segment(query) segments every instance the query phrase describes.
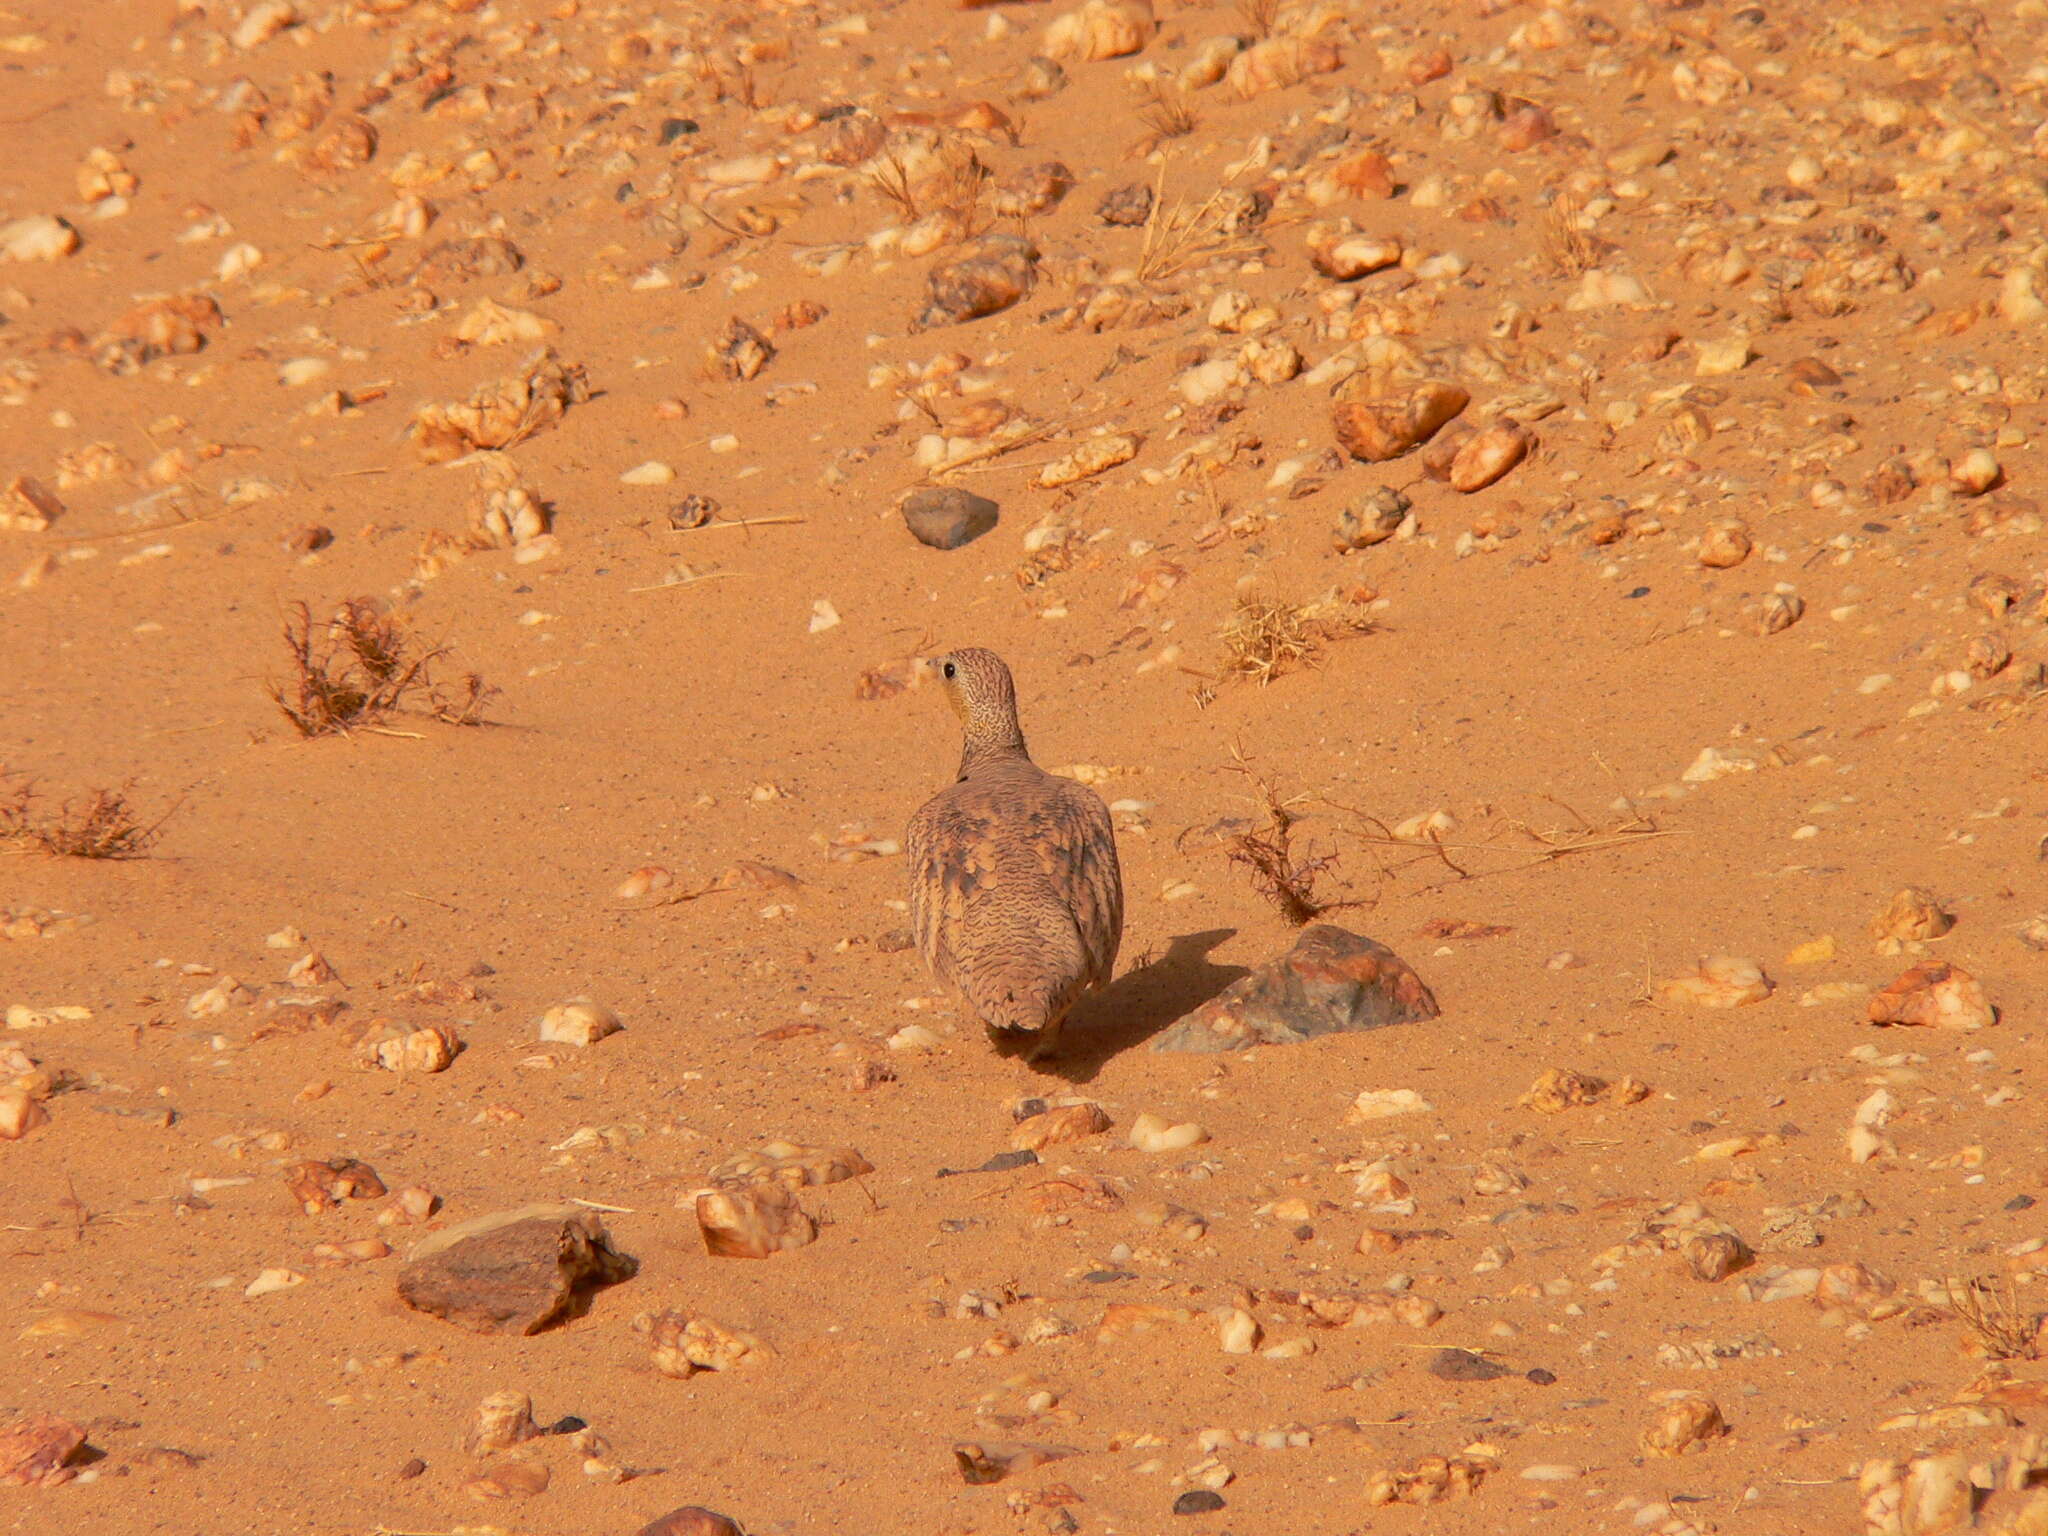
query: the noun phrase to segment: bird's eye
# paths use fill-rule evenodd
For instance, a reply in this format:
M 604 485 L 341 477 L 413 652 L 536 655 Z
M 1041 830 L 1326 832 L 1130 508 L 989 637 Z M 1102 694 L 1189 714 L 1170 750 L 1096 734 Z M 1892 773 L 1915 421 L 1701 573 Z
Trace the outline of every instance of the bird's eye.
M 951 662 L 946 662 L 943 667 L 943 674 L 946 679 L 950 680 L 955 678 L 957 673 L 957 669 L 955 664 Z

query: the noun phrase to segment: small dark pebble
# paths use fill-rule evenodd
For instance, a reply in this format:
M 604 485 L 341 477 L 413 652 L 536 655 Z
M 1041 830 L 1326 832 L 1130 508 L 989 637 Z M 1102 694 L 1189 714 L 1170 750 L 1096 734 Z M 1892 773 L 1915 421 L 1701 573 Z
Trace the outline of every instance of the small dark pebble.
M 1303 1222 L 1292 1229 L 1291 1235 L 1296 1242 L 1307 1242 L 1313 1240 L 1315 1233 L 1314 1226 Z
M 659 142 L 663 145 L 667 145 L 679 138 L 699 132 L 699 126 L 696 121 L 686 118 L 668 118 L 661 123 Z
M 913 935 L 906 929 L 897 928 L 886 932 L 877 936 L 874 942 L 877 952 L 885 954 L 901 952 L 912 947 L 915 941 Z
M 1557 1379 L 1556 1375 L 1546 1368 L 1536 1367 L 1525 1373 L 1525 1379 L 1536 1385 L 1548 1386 L 1555 1383 Z
M 395 1480 L 410 1480 L 421 1476 L 427 1469 L 427 1463 L 421 1458 L 413 1457 L 401 1465 L 395 1473 Z
M 1051 1107 L 1046 1099 L 1038 1097 L 1027 1097 L 1014 1104 L 1011 1111 L 1014 1121 L 1020 1122 L 1046 1112 Z
M 2003 1208 L 2008 1211 L 2022 1211 L 2030 1209 L 2037 1203 L 2034 1197 L 2026 1194 L 2021 1194 L 2014 1197 L 2005 1204 Z
M 1176 1515 L 1193 1515 L 1213 1512 L 1224 1508 L 1225 1502 L 1221 1495 L 1211 1490 L 1197 1489 L 1182 1493 L 1173 1501 L 1172 1512 Z
M 1649 595 L 1651 589 L 1647 586 L 1638 586 L 1623 594 L 1625 599 L 1638 599 Z
M 637 194 L 634 184 L 629 181 L 620 183 L 613 193 L 614 201 L 622 204 L 632 201 Z
M 1862 524 L 1862 531 L 1873 534 L 1881 534 L 1891 531 L 1890 525 L 1882 522 L 1870 521 Z
M 950 550 L 963 546 L 993 529 L 998 522 L 999 504 L 955 487 L 919 489 L 905 498 L 901 509 L 906 525 L 919 541 L 935 549 Z
M 1452 1381 L 1485 1381 L 1496 1380 L 1516 1374 L 1511 1368 L 1467 1351 L 1458 1349 L 1443 1349 L 1431 1357 L 1428 1369 L 1433 1376 Z
M 541 1432 L 546 1435 L 561 1435 L 578 1433 L 588 1427 L 587 1421 L 577 1416 L 568 1415 L 544 1427 Z
M 1104 1269 L 1087 1272 L 1082 1278 L 1087 1283 L 1112 1283 L 1135 1279 L 1138 1275 L 1134 1272 L 1116 1269 Z

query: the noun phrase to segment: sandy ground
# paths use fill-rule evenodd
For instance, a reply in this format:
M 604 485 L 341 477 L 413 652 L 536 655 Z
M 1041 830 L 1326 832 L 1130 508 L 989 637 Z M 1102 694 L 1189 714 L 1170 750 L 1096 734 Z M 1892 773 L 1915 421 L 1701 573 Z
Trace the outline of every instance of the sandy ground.
M 0 1038 L 48 1119 L 0 1148 L 0 1419 L 57 1414 L 90 1437 L 74 1481 L 0 1491 L 7 1530 L 622 1533 L 695 1502 L 760 1532 L 1907 1531 L 1970 1520 L 1961 1480 L 2025 1482 L 2048 1378 L 2032 1360 L 2041 1218 L 2043 719 L 2044 66 L 2041 0 L 1976 7 L 1662 4 L 1101 7 L 1068 26 L 1051 6 L 542 4 L 7 0 L 0 45 L 0 261 L 0 483 L 0 617 L 0 766 L 42 788 L 31 819 L 112 788 L 160 831 L 144 857 L 0 859 Z M 1037 761 L 1084 776 L 1116 805 L 1129 906 L 1123 970 L 1045 1073 L 995 1054 L 904 948 L 902 824 L 953 772 L 958 728 L 909 658 L 968 643 L 1009 658 Z M 1293 939 L 1224 850 L 1261 812 L 1240 757 L 1294 803 L 1331 920 L 1394 946 L 1436 991 L 1439 1021 L 1220 1058 L 1151 1053 L 1147 1038 Z M 345 1155 L 439 1198 L 430 1227 L 541 1199 L 593 1201 L 640 1274 L 534 1338 L 475 1336 L 401 1305 L 394 1278 L 421 1226 L 378 1223 L 389 1199 L 303 1215 L 282 1170 Z M 321 621 L 363 597 L 494 688 L 472 726 L 407 706 L 370 728 L 303 740 L 272 701 L 297 603 Z M 776 1139 L 862 1152 L 873 1174 L 801 1193 L 819 1239 L 761 1262 L 706 1256 L 689 1198 L 727 1155 Z M 1530 452 L 1478 490 L 1338 452 L 1333 413 L 1450 381 Z M 546 1490 L 493 1499 L 463 1441 L 479 1399 L 507 1388 L 603 1437 L 529 1442 Z M 985 230 L 1033 242 L 1032 291 L 989 317 L 920 327 L 929 274 Z M 1999 1018 L 1983 1031 L 1875 1027 L 1868 996 L 1925 959 L 1974 975 Z M 672 1308 L 757 1335 L 765 1360 L 680 1381 L 657 1372 L 635 1317 Z M 1011 1148 L 1013 1102 L 1055 1092 L 1099 1101 L 1114 1127 L 1019 1169 L 939 1178 Z M 1232 674 L 1222 634 L 1244 600 L 1308 609 L 1321 651 L 1265 683 Z M 448 445 L 415 412 L 530 373 L 543 346 L 572 382 Z M 923 482 L 999 501 L 996 530 L 950 552 L 913 541 L 896 503 Z M 364 1068 L 353 1042 L 383 1020 L 452 1028 L 465 1049 L 435 1074 Z M 1426 1297 L 1437 1321 L 1329 1329 L 1286 1294 Z M 1374 1476 L 1462 1455 L 1479 1483 L 1430 1507 L 1373 1504 Z M 1756 961 L 1770 995 L 1714 1010 L 1665 987 L 1711 955 Z M 986 1486 L 962 1481 L 955 1444 L 1030 1441 L 1077 1453 Z M 1667 1458 L 1642 1442 L 1679 1392 L 1711 1398 L 1728 1430 Z M 587 1049 L 538 1041 L 545 1008 L 587 994 L 626 1025 Z M 1649 1089 L 1552 1113 L 1520 1101 L 1550 1067 Z M 1870 923 L 1901 887 L 1924 888 L 1954 929 L 1904 946 Z M 1411 499 L 1391 538 L 1342 552 L 1338 515 L 1385 485 Z M 1364 277 L 1328 276 L 1345 221 L 1403 254 Z M 1751 1262 L 1700 1280 L 1681 1241 L 1718 1221 Z M 2014 1325 L 1991 1349 L 1951 1304 L 1976 1277 Z M 1055 487 L 1061 456 L 1121 433 L 1126 461 Z M 1163 1155 L 1127 1144 L 1148 1111 L 1209 1134 Z M 1359 1124 L 1353 1099 L 1412 1088 L 1429 1109 Z M 1105 224 L 1105 193 L 1155 188 L 1149 223 Z M 1136 1334 L 1101 1326 L 1113 1302 L 1184 1311 Z M 1040 99 L 1028 60 L 1063 50 L 1064 88 Z M 1973 1518 L 1999 1528 L 2031 1495 L 2001 1486 Z M 1219 1347 L 1235 1308 L 1262 1329 L 1251 1354 Z M 727 366 L 737 316 L 774 355 Z M 1886 1511 L 1915 1457 L 1920 1523 Z

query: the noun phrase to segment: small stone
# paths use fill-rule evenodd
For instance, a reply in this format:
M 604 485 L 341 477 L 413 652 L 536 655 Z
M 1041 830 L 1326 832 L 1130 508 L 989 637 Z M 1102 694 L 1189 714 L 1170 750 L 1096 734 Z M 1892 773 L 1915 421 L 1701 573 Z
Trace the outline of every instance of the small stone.
M 1728 1434 L 1728 1427 L 1717 1404 L 1710 1399 L 1696 1393 L 1678 1392 L 1666 1399 L 1650 1425 L 1639 1435 L 1638 1446 L 1645 1454 L 1654 1457 L 1677 1457 L 1702 1448 L 1711 1440 Z
M 753 380 L 777 354 L 774 345 L 749 323 L 738 317 L 732 317 L 708 349 L 711 364 L 728 379 L 737 382 Z
M 1210 1513 L 1225 1508 L 1225 1501 L 1219 1493 L 1209 1489 L 1191 1489 L 1179 1495 L 1173 1502 L 1172 1513 L 1180 1516 Z
M 416 1028 L 379 1020 L 358 1043 L 356 1049 L 359 1062 L 364 1066 L 397 1072 L 435 1073 L 446 1069 L 463 1048 L 460 1038 L 447 1026 L 435 1025 Z
M 255 1298 L 295 1288 L 305 1282 L 305 1276 L 287 1268 L 265 1268 L 244 1289 L 244 1297 Z
M 978 1485 L 994 1483 L 1016 1473 L 1027 1471 L 1050 1462 L 1081 1454 L 1077 1448 L 1050 1444 L 1011 1442 L 961 1442 L 951 1448 L 956 1465 L 965 1483 Z
M 578 998 L 548 1008 L 539 1021 L 539 1038 L 544 1042 L 562 1043 L 578 1047 L 587 1047 L 623 1029 L 622 1023 L 611 1010 L 586 998 Z
M 751 1186 L 709 1190 L 698 1193 L 694 1201 L 696 1218 L 707 1253 L 716 1256 L 763 1258 L 810 1243 L 816 1236 L 816 1223 L 798 1204 L 795 1195 L 779 1184 L 764 1183 Z
M 78 231 L 64 218 L 51 215 L 38 215 L 16 219 L 0 225 L 0 256 L 13 261 L 54 261 L 75 252 L 81 243 Z
M 1977 1030 L 1994 1024 L 1998 1013 L 1988 1002 L 1979 983 L 1969 972 L 1942 962 L 1928 961 L 1912 967 L 1870 999 L 1869 1016 L 1873 1024 L 1927 1026 L 1958 1030 Z
M 962 322 L 997 313 L 1013 305 L 1032 289 L 1037 277 L 1038 248 L 1020 235 L 996 234 L 982 237 L 957 257 L 933 267 L 928 278 L 929 300 L 918 324 L 929 327 Z
M 1746 526 L 1738 521 L 1730 520 L 1712 524 L 1702 535 L 1697 555 L 1700 564 L 1715 569 L 1731 568 L 1742 563 L 1751 552 L 1752 542 Z
M 1707 377 L 1727 375 L 1741 371 L 1755 357 L 1747 337 L 1739 336 L 1703 343 L 1698 346 L 1695 367 L 1696 376 Z
M 344 1200 L 382 1198 L 388 1191 L 373 1168 L 355 1158 L 335 1158 L 322 1161 L 304 1161 L 287 1170 L 285 1178 L 288 1189 L 306 1214 L 313 1215 L 333 1208 Z
M 1774 592 L 1761 601 L 1756 611 L 1756 629 L 1759 634 L 1768 636 L 1788 629 L 1802 618 L 1806 609 L 1805 601 L 1794 592 Z
M 649 460 L 621 473 L 619 483 L 635 486 L 654 486 L 670 484 L 676 479 L 676 472 L 671 466 L 663 462 Z
M 1687 1002 L 1703 1008 L 1725 1009 L 1748 1005 L 1762 1000 L 1771 994 L 1773 986 L 1755 961 L 1740 957 L 1714 956 L 1701 959 L 1694 973 L 1663 982 L 1658 987 L 1660 996 L 1672 1001 Z
M 531 1498 L 545 1492 L 551 1481 L 551 1473 L 545 1464 L 514 1456 L 499 1462 L 463 1484 L 463 1491 L 478 1500 L 491 1501 L 512 1498 Z
M 533 1334 L 585 1308 L 592 1291 L 632 1277 L 638 1262 L 616 1250 L 597 1214 L 580 1206 L 539 1204 L 488 1214 L 446 1229 L 419 1243 L 398 1276 L 398 1294 L 407 1305 L 475 1332 Z
M 1513 422 L 1501 421 L 1478 432 L 1461 447 L 1451 461 L 1448 479 L 1453 489 L 1469 494 L 1497 482 L 1525 457 L 1531 445 L 1531 438 L 1523 428 Z
M 1101 222 L 1112 227 L 1135 227 L 1145 224 L 1151 216 L 1155 195 L 1150 185 L 1139 182 L 1119 186 L 1104 194 L 1097 204 L 1096 215 Z
M 1109 1129 L 1113 1122 L 1101 1105 L 1091 1101 L 1057 1106 L 1027 1117 L 1019 1122 L 1013 1135 L 1013 1147 L 1020 1150 L 1040 1150 L 1049 1146 L 1079 1141 Z
M 1363 1030 L 1432 1019 L 1440 1013 L 1434 997 L 1405 961 L 1384 945 L 1329 924 L 1316 924 L 1305 928 L 1291 950 L 1262 966 L 1169 1027 L 1155 1042 L 1152 1049 L 1169 1052 L 1218 1052 L 1244 1050 L 1260 1044 L 1290 1044 L 1325 1034 Z
M 1155 1154 L 1186 1149 L 1208 1140 L 1208 1132 L 1196 1122 L 1173 1123 L 1158 1114 L 1142 1113 L 1133 1120 L 1128 1135 L 1129 1144 L 1138 1150 Z
M 1895 945 L 1941 938 L 1953 928 L 1955 920 L 1932 893 L 1921 887 L 1905 887 L 1894 893 L 1883 910 L 1872 919 L 1869 928 L 1872 938 L 1879 941 L 1881 947 L 1888 941 Z
M 532 1417 L 532 1401 L 526 1393 L 504 1389 L 487 1395 L 477 1407 L 464 1445 L 472 1456 L 487 1458 L 543 1433 Z
M 1219 1344 L 1224 1354 L 1245 1355 L 1252 1353 L 1262 1338 L 1262 1331 L 1255 1318 L 1241 1308 L 1231 1308 L 1218 1319 Z
M 1950 467 L 1950 481 L 1957 491 L 1966 496 L 1979 496 L 1993 489 L 2000 484 L 2004 477 L 1999 461 L 1989 449 L 1975 448 L 1960 456 Z
M 1333 409 L 1333 430 L 1340 446 L 1353 457 L 1366 462 L 1382 462 L 1404 455 L 1431 438 L 1464 410 L 1469 402 L 1469 392 L 1456 385 L 1435 380 L 1418 386 L 1403 400 L 1375 402 L 1342 401 Z
M 27 1089 L 15 1085 L 0 1089 L 0 1141 L 18 1141 L 36 1129 L 49 1123 L 50 1117 L 38 1099 Z
M 664 1375 L 685 1380 L 699 1371 L 722 1371 L 757 1365 L 768 1359 L 773 1352 L 754 1334 L 728 1328 L 708 1318 L 675 1311 L 665 1311 L 635 1323 L 637 1329 L 644 1320 L 653 1348 L 653 1364 Z
M 999 503 L 954 487 L 937 487 L 915 490 L 903 499 L 901 510 L 906 526 L 921 543 L 939 550 L 955 550 L 992 530 L 998 524 Z
M 1383 486 L 1354 501 L 1339 514 L 1333 537 L 1333 546 L 1339 554 L 1374 546 L 1394 536 L 1405 520 L 1412 506 L 1410 498 L 1404 492 L 1392 487 Z
M 1729 1233 L 1701 1233 L 1688 1238 L 1682 1251 L 1686 1265 L 1695 1278 L 1708 1283 L 1717 1282 L 1749 1263 L 1752 1256 L 1739 1238 Z

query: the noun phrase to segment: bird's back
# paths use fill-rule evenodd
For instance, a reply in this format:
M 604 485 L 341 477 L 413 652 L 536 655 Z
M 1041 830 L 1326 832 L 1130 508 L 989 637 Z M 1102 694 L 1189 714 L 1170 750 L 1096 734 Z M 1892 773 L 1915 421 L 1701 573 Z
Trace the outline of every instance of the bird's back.
M 1122 932 L 1122 892 L 1112 824 L 1103 800 L 1082 785 L 1046 773 L 1022 756 L 979 765 L 926 803 L 911 821 L 908 836 L 913 926 L 920 950 L 935 975 L 959 990 L 985 1023 L 999 1029 L 1040 1029 L 1056 1025 L 1082 993 L 1111 979 Z

